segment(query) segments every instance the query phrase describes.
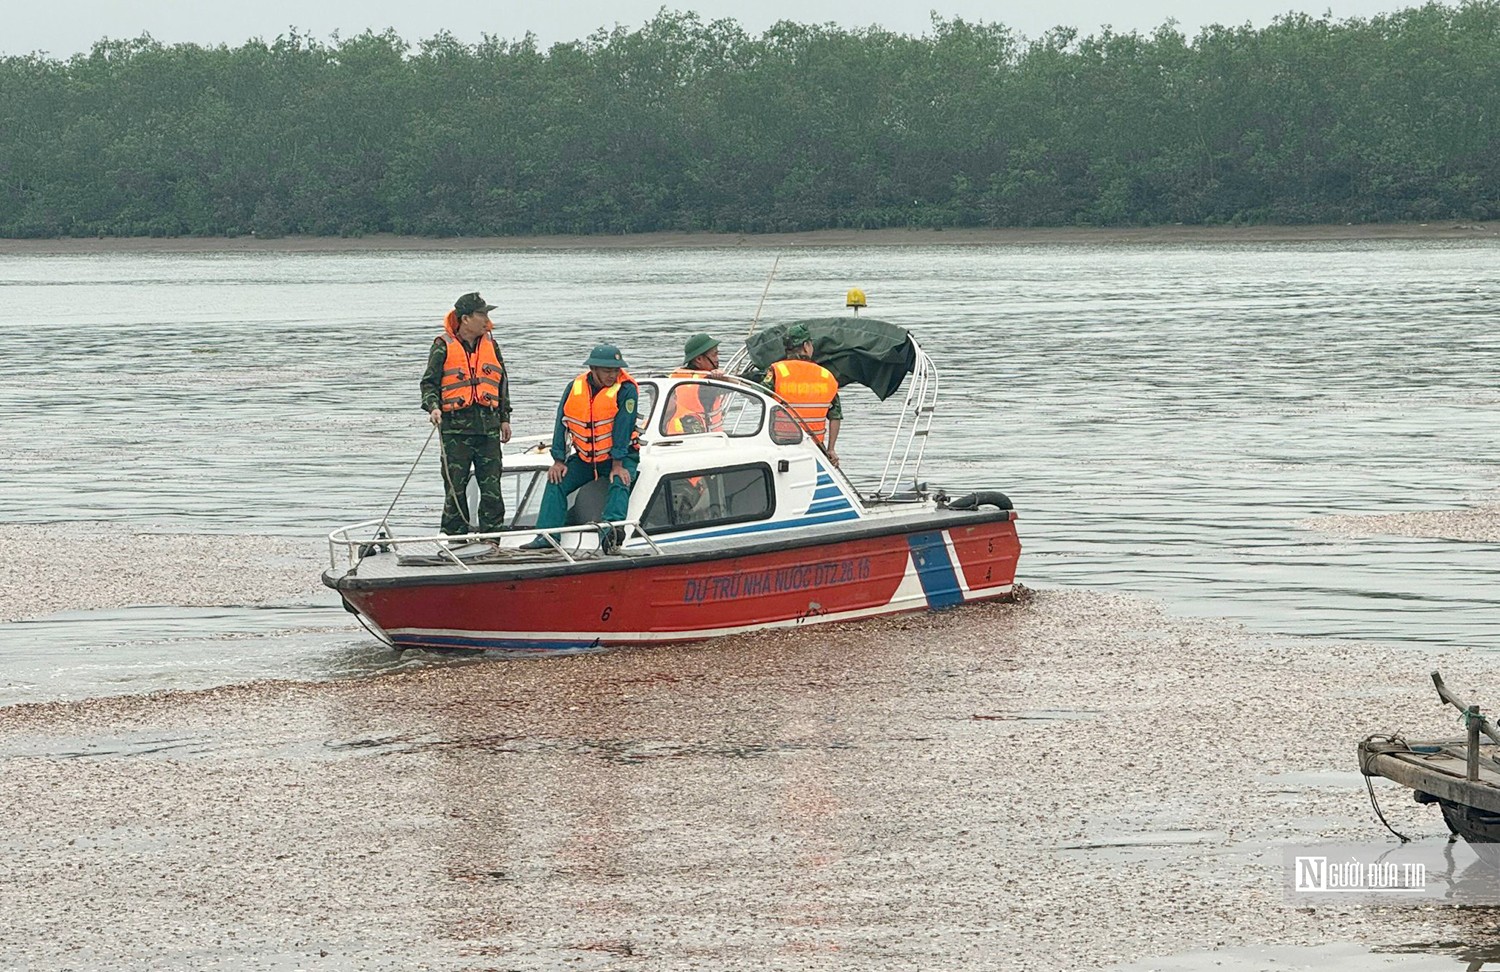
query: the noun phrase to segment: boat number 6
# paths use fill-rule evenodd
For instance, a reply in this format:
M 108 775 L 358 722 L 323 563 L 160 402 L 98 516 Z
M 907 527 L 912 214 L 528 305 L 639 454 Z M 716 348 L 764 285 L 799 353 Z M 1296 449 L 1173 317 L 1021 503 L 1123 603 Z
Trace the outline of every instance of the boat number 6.
M 612 606 L 607 606 L 603 611 L 601 615 L 601 620 L 606 621 L 610 618 L 613 609 Z

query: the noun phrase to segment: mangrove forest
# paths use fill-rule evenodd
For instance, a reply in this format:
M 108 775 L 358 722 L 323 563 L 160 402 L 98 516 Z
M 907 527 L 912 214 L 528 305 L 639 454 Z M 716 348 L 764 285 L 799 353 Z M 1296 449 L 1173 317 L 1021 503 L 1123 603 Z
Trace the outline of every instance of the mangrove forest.
M 666 11 L 636 29 L 617 28 L 544 48 L 532 37 L 464 43 L 448 33 L 411 43 L 390 31 L 321 40 L 296 32 L 233 46 L 165 45 L 149 38 L 101 41 L 68 60 L 35 55 L 0 58 L 0 236 L 112 236 L 613 234 L 654 231 L 768 232 L 827 228 L 1096 226 L 1500 219 L 1500 0 L 1485 0 L 1344 20 L 1288 14 L 1265 26 L 1211 26 L 1188 38 L 1169 22 L 1148 34 L 1057 30 L 1029 39 L 1001 25 L 936 18 L 923 35 L 782 22 L 753 37 L 735 22 Z

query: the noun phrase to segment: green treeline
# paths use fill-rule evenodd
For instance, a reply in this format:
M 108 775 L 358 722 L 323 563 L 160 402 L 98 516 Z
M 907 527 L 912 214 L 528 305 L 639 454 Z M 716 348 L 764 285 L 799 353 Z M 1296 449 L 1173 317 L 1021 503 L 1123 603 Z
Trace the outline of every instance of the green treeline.
M 664 230 L 777 231 L 825 228 L 1338 222 L 1500 217 L 1500 0 L 1429 5 L 1363 21 L 1287 16 L 1264 28 L 1212 26 L 1190 41 L 1169 25 L 1149 35 L 1055 31 L 1029 42 L 1001 25 L 936 20 L 929 36 L 782 23 L 753 38 L 734 22 L 666 12 L 647 24 L 540 49 L 533 39 L 465 44 L 443 34 L 412 47 L 390 31 L 322 43 L 300 33 L 234 48 L 108 40 L 65 62 L 36 56 L 0 58 L 0 236 L 358 234 L 383 231 L 425 235 L 593 234 Z

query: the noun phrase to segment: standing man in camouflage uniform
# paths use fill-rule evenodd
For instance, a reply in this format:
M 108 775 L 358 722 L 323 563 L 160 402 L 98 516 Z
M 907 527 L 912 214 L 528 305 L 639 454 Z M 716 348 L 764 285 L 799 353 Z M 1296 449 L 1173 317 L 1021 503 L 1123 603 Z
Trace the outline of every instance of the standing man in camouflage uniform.
M 509 385 L 500 351 L 493 337 L 489 311 L 495 309 L 475 291 L 460 296 L 444 321 L 444 332 L 434 340 L 420 385 L 422 406 L 439 429 L 445 487 L 445 495 L 440 530 L 447 535 L 470 533 L 467 491 L 471 469 L 479 485 L 478 533 L 497 532 L 505 529 L 505 508 L 501 492 L 502 444 L 511 439 Z

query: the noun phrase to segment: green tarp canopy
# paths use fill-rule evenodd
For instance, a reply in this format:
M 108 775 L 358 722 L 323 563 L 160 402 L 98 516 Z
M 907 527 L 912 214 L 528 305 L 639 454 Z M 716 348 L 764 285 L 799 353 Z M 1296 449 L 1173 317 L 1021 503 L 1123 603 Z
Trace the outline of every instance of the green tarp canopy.
M 796 321 L 768 327 L 754 333 L 746 340 L 746 348 L 755 369 L 754 377 L 759 377 L 775 362 L 785 357 L 785 335 L 790 327 L 799 324 L 807 328 L 813 340 L 815 360 L 834 374 L 841 386 L 853 383 L 865 385 L 882 401 L 894 394 L 914 367 L 916 350 L 907 331 L 895 325 L 874 319 L 849 316 Z

